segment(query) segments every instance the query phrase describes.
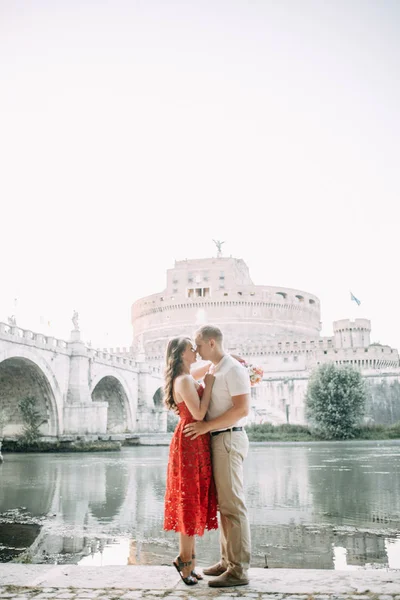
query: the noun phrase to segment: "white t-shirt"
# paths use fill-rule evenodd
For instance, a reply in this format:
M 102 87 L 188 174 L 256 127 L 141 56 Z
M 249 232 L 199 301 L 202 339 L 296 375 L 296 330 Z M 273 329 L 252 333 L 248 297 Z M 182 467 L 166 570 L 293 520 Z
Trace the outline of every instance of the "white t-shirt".
M 247 369 L 240 364 L 236 359 L 229 355 L 225 355 L 215 367 L 214 373 L 215 379 L 212 390 L 210 403 L 205 420 L 212 420 L 223 414 L 233 406 L 232 400 L 232 396 L 246 394 L 250 394 L 250 381 Z M 245 426 L 247 419 L 244 417 L 230 426 Z

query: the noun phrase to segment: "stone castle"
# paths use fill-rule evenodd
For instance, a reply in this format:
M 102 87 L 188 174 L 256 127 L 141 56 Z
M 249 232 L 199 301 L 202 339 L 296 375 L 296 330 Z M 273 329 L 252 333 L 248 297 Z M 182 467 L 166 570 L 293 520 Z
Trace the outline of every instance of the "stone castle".
M 333 323 L 333 336 L 321 337 L 321 310 L 319 298 L 309 292 L 290 288 L 255 285 L 250 276 L 249 269 L 244 260 L 231 257 L 223 257 L 219 251 L 218 257 L 176 261 L 174 268 L 168 270 L 166 287 L 163 291 L 137 300 L 132 306 L 133 354 L 153 366 L 162 367 L 168 338 L 179 335 L 192 336 L 197 327 L 206 323 L 216 324 L 223 330 L 226 350 L 243 356 L 248 362 L 261 366 L 265 372 L 262 384 L 252 389 L 253 402 L 250 420 L 254 422 L 270 421 L 276 423 L 305 423 L 304 400 L 310 373 L 319 364 L 333 362 L 339 365 L 351 365 L 361 371 L 373 389 L 383 385 L 387 390 L 379 390 L 379 396 L 393 396 L 393 386 L 399 385 L 400 367 L 398 351 L 388 346 L 370 343 L 371 323 L 367 318 L 338 320 Z M 377 406 L 371 417 L 375 422 L 380 411 Z M 400 398 L 391 400 L 397 413 Z M 387 410 L 393 414 L 393 406 Z

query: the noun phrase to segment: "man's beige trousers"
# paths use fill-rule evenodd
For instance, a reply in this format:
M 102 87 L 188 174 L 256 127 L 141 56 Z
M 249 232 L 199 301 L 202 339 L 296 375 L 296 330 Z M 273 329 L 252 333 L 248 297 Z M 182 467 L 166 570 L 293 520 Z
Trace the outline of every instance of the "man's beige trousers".
M 213 473 L 216 485 L 221 527 L 220 533 L 221 553 L 221 564 L 234 576 L 240 578 L 247 577 L 247 571 L 249 567 L 251 550 L 250 528 L 244 494 L 243 475 L 243 462 L 248 453 L 249 443 L 245 430 L 236 432 L 229 431 L 211 437 L 211 442 Z

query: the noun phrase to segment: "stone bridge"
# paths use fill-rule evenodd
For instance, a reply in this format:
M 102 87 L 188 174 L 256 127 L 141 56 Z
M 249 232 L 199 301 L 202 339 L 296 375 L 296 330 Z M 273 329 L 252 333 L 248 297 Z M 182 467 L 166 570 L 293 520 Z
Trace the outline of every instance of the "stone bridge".
M 64 341 L 0 322 L 0 438 L 2 427 L 4 436 L 12 436 L 21 432 L 23 424 L 18 404 L 23 397 L 32 396 L 36 398 L 38 410 L 42 417 L 41 434 L 48 436 L 60 436 L 68 434 L 115 434 L 150 431 L 166 431 L 166 413 L 163 409 L 159 389 L 162 384 L 162 376 L 160 369 L 137 362 L 127 353 L 118 353 L 91 348 L 82 341 L 78 330 L 72 331 L 70 341 Z

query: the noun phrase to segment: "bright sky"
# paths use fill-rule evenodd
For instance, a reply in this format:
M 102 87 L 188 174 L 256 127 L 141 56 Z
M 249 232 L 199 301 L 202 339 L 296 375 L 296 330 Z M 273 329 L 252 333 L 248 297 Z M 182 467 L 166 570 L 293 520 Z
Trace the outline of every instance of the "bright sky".
M 99 347 L 131 344 L 130 306 L 135 299 L 165 288 L 165 272 L 177 259 L 212 256 L 216 251 L 211 238 L 226 240 L 225 253 L 246 260 L 255 284 L 295 287 L 316 294 L 322 302 L 323 334 L 331 334 L 333 320 L 357 315 L 372 319 L 373 340 L 400 348 L 398 301 L 400 113 L 400 1 L 394 0 L 116 0 L 19 0 L 0 1 L 0 247 L 1 265 L 0 320 L 15 312 L 19 326 L 68 338 L 73 308 L 79 311 L 83 337 Z M 360 308 L 350 301 L 349 289 L 362 301 Z

